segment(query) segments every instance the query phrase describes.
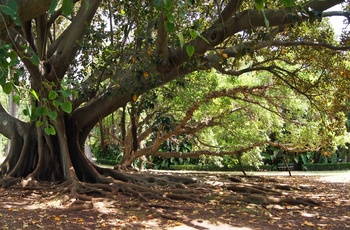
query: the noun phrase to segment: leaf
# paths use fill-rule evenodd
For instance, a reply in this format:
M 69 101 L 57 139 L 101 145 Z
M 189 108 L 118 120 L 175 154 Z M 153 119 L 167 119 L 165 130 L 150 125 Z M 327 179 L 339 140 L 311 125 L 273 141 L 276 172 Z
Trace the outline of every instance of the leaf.
M 12 83 L 11 82 L 7 82 L 3 84 L 2 87 L 4 93 L 9 94 L 12 92 Z
M 63 102 L 61 99 L 58 99 L 53 101 L 53 105 L 57 108 L 64 103 Z
M 165 28 L 166 32 L 170 33 L 175 31 L 175 24 L 171 22 L 167 21 L 165 23 Z
M 48 98 L 49 96 L 49 100 L 53 100 L 57 98 L 58 95 L 56 91 L 51 90 L 49 93 Z
M 180 41 L 180 45 L 181 49 L 183 48 L 184 44 L 184 37 L 182 32 L 179 32 L 177 35 Z
M 255 5 L 258 10 L 262 10 L 264 8 L 266 1 L 267 0 L 255 0 Z
M 16 95 L 13 96 L 13 100 L 18 106 L 21 99 L 20 96 Z
M 166 17 L 166 20 L 169 22 L 174 23 L 176 20 L 176 18 L 173 14 L 169 13 L 168 13 Z
M 22 23 L 17 14 L 13 15 L 11 15 L 11 17 L 14 22 L 17 26 L 21 26 L 22 24 Z
M 38 106 L 40 107 L 36 107 L 35 110 L 36 115 L 40 116 L 45 114 L 46 110 L 44 107 Z
M 72 111 L 72 103 L 70 102 L 63 102 L 65 103 L 61 104 L 61 107 L 63 111 L 67 113 L 71 113 Z
M 36 126 L 37 128 L 41 126 L 43 123 L 41 120 L 39 120 L 36 122 Z
M 262 10 L 262 13 L 264 17 L 264 21 L 267 28 L 269 28 L 269 22 L 265 14 L 264 10 Z
M 48 124 L 47 127 L 46 126 L 44 130 L 47 135 L 54 135 L 56 134 L 56 130 L 55 129 L 52 125 Z M 59 217 L 55 217 L 55 220 L 58 221 L 61 219 Z
M 154 3 L 157 10 L 159 10 L 163 7 L 164 3 L 164 1 L 162 0 L 155 0 Z
M 67 16 L 71 14 L 73 10 L 74 5 L 73 0 L 63 0 L 62 7 L 62 11 L 63 15 Z
M 194 46 L 189 45 L 189 46 L 186 47 L 186 51 L 189 57 L 191 57 L 194 53 L 195 49 Z
M 40 65 L 39 64 L 39 59 L 38 55 L 34 54 L 33 54 L 30 59 L 30 60 L 32 63 L 33 64 L 36 66 Z
M 190 32 L 191 37 L 194 39 L 198 37 L 202 38 L 205 42 L 209 44 L 209 42 L 205 37 L 201 35 L 199 31 L 191 29 Z
M 38 96 L 35 90 L 34 89 L 30 89 L 30 92 L 33 96 L 35 100 L 40 101 Z
M 86 0 L 84 1 L 86 10 L 90 7 L 90 4 L 88 0 Z M 123 11 L 123 10 L 122 9 L 122 11 Z M 124 11 L 124 13 L 125 13 L 125 12 Z
M 284 6 L 289 7 L 295 6 L 295 1 L 293 0 L 280 0 L 280 1 Z
M 316 225 L 311 222 L 309 222 L 305 220 L 303 223 L 303 225 L 305 225 L 311 227 L 316 227 L 314 226 Z
M 56 120 L 57 116 L 58 115 L 56 111 L 52 111 L 47 115 L 49 116 L 51 120 Z
M 133 100 L 135 103 L 137 99 L 137 95 L 135 93 L 133 96 Z
M 69 97 L 71 93 L 71 90 L 69 89 L 63 89 L 58 92 L 61 92 L 62 96 L 65 98 Z
M 17 13 L 18 9 L 18 6 L 15 0 L 9 0 L 7 6 Z
M 189 31 L 192 38 L 194 39 L 198 37 L 199 33 L 198 31 L 192 29 Z
M 1 5 L 1 8 L 0 8 L 3 13 L 7 15 L 12 16 L 17 14 L 18 8 L 17 3 L 13 0 L 9 0 L 7 4 L 8 5 Z
M 165 5 L 163 5 L 166 10 L 169 11 L 171 10 L 172 6 L 172 0 L 163 0 L 164 4 Z
M 48 10 L 49 14 L 52 14 L 55 10 L 58 4 L 58 0 L 53 0 L 51 4 L 50 5 L 49 12 Z

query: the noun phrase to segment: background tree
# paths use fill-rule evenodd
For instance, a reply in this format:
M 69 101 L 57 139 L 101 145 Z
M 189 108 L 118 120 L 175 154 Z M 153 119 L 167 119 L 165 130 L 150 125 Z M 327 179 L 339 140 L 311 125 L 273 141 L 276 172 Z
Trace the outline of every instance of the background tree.
M 123 182 L 128 181 L 139 181 L 132 176 L 109 169 L 104 169 L 92 164 L 84 155 L 83 148 L 86 139 L 93 128 L 100 120 L 126 105 L 148 91 L 193 72 L 207 70 L 213 68 L 221 72 L 234 77 L 247 71 L 240 58 L 249 55 L 253 57 L 249 70 L 267 71 L 295 91 L 309 97 L 314 96 L 297 72 L 304 67 L 294 62 L 284 62 L 289 65 L 296 64 L 294 71 L 287 70 L 274 61 L 280 58 L 277 52 L 283 53 L 283 47 L 287 48 L 306 46 L 305 50 L 316 50 L 320 53 L 319 57 L 323 57 L 324 47 L 330 50 L 347 50 L 347 46 L 332 43 L 317 36 L 311 41 L 300 36 L 293 37 L 296 28 L 310 27 L 312 22 L 322 19 L 323 11 L 343 1 L 338 0 L 326 1 L 315 0 L 303 3 L 273 1 L 267 5 L 265 1 L 224 1 L 220 2 L 162 1 L 143 2 L 86 0 L 76 1 L 71 0 L 53 1 L 20 1 L 10 0 L 2 3 L 1 8 L 2 16 L 0 37 L 3 42 L 3 71 L 1 84 L 7 93 L 17 87 L 22 94 L 25 88 L 32 98 L 27 108 L 22 112 L 29 117 L 27 121 L 17 119 L 8 114 L 1 105 L 0 110 L 0 132 L 12 141 L 10 152 L 0 169 L 3 178 L 0 182 L 1 186 L 6 187 L 23 180 L 24 185 L 39 180 L 66 181 L 67 189 L 75 196 L 82 199 L 88 199 L 81 194 L 88 189 L 102 188 L 115 191 L 121 190 L 130 192 L 143 189 Z M 322 77 L 323 89 L 328 92 L 329 82 L 344 81 L 345 77 L 338 77 L 326 67 Z M 8 78 L 7 70 L 16 67 L 24 67 L 22 71 Z M 183 120 L 187 122 L 199 105 L 198 103 L 188 110 Z M 271 53 L 271 59 L 259 60 L 255 52 Z M 133 127 L 133 151 L 137 149 L 136 142 L 135 127 Z M 335 116 L 332 124 L 341 119 Z M 226 92 L 239 91 L 239 87 Z M 255 91 L 252 86 L 248 91 Z M 336 88 L 341 93 L 347 92 Z

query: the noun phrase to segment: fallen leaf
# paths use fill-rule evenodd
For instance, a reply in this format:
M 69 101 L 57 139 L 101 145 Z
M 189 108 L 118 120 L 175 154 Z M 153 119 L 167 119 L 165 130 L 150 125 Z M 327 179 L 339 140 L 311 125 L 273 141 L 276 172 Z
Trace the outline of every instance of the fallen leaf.
M 315 225 L 311 222 L 309 222 L 305 220 L 303 223 L 303 225 L 311 227 L 315 227 Z

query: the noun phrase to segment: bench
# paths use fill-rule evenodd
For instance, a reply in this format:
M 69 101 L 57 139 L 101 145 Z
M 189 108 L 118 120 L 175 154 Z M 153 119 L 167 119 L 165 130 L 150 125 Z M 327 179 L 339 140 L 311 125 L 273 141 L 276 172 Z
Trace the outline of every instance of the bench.
M 294 168 L 294 164 L 292 163 L 288 163 L 288 166 L 287 168 L 286 164 L 282 163 L 278 163 L 277 169 L 279 170 L 277 171 L 288 171 L 288 169 L 289 167 L 289 170 L 293 170 Z

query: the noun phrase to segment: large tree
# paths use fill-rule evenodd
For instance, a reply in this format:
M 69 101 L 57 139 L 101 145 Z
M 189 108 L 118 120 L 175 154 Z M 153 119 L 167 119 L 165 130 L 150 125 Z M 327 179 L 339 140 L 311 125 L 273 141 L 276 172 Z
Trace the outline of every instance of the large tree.
M 110 169 L 104 169 L 92 164 L 84 155 L 83 148 L 86 139 L 93 127 L 102 119 L 148 91 L 192 72 L 207 70 L 213 68 L 228 75 L 236 76 L 246 71 L 243 64 L 238 60 L 245 55 L 253 55 L 254 51 L 270 52 L 275 54 L 278 49 L 282 53 L 292 47 L 306 46 L 312 49 L 344 50 L 349 47 L 332 44 L 321 36 L 305 40 L 299 36 L 293 37 L 293 29 L 318 23 L 323 17 L 333 15 L 324 11 L 344 1 L 338 0 L 313 0 L 302 3 L 291 1 L 272 2 L 258 1 L 254 2 L 237 0 L 222 1 L 134 1 L 69 0 L 57 1 L 10 0 L 1 2 L 1 35 L 4 55 L 2 81 L 4 92 L 25 84 L 32 97 L 29 107 L 24 111 L 30 121 L 23 121 L 10 116 L 1 105 L 0 110 L 0 132 L 11 140 L 11 148 L 8 156 L 0 167 L 2 179 L 0 183 L 4 188 L 22 180 L 26 183 L 37 181 L 66 181 L 69 190 L 77 197 L 87 198 L 78 194 L 89 184 L 95 183 L 95 188 L 122 190 L 131 192 L 141 188 L 121 182 L 138 180 Z M 289 72 L 275 64 L 257 59 L 257 64 L 252 64 L 249 71 L 266 71 L 275 75 L 283 82 L 293 89 L 305 94 L 309 92 L 301 87 L 307 87 L 296 74 L 297 70 Z M 17 73 L 9 76 L 6 71 L 11 67 L 17 69 Z M 334 12 L 334 14 L 347 16 L 347 12 Z M 133 151 L 137 151 L 137 145 L 133 145 Z M 276 55 L 269 60 L 281 57 Z M 115 185 L 109 188 L 104 184 Z M 327 76 L 332 74 L 326 71 Z

